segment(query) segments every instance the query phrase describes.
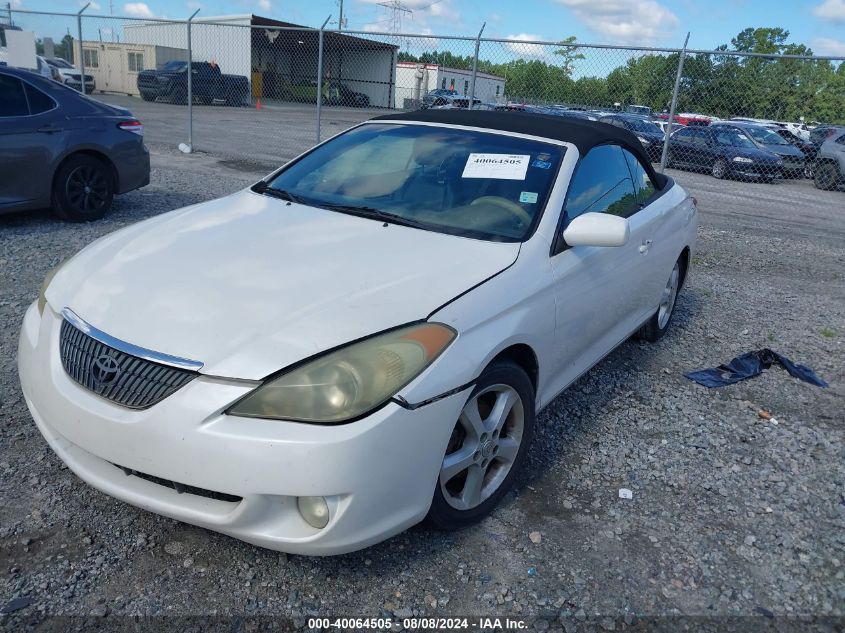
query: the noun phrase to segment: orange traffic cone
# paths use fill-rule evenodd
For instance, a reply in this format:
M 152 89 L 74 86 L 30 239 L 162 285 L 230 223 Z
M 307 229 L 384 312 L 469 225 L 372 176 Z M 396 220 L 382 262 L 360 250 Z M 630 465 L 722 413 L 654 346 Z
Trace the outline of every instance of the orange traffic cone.
M 256 105 L 256 109 L 261 111 L 262 107 L 260 98 L 257 98 Z

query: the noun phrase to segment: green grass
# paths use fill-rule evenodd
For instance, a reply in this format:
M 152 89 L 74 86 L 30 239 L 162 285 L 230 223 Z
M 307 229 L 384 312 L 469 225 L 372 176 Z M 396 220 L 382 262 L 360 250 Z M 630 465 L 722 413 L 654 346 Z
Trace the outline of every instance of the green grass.
M 831 329 L 827 328 L 823 328 L 820 332 L 823 337 L 829 338 L 833 338 L 837 336 L 837 332 Z
M 776 340 L 776 338 L 774 332 L 770 331 L 769 331 L 767 336 L 768 340 L 768 341 L 772 342 Z

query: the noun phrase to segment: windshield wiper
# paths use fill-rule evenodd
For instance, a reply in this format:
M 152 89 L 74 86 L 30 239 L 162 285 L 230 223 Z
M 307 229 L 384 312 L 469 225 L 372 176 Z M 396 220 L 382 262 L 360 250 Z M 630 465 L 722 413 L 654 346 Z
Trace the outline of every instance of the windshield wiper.
M 330 210 L 346 213 L 364 218 L 376 220 L 398 225 L 431 230 L 431 225 L 394 214 L 382 211 L 373 207 L 361 205 L 348 205 L 322 202 L 314 205 Z
M 267 195 L 284 200 L 300 204 L 308 204 L 304 199 L 286 190 L 271 187 L 265 182 L 261 182 L 256 185 L 253 190 L 258 193 Z

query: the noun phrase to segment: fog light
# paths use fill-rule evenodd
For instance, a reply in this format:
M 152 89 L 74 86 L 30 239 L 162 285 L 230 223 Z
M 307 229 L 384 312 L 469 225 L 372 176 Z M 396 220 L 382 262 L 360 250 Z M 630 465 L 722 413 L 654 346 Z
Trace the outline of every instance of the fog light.
M 312 496 L 307 497 L 299 497 L 297 501 L 298 509 L 304 520 L 310 525 L 316 528 L 321 529 L 327 526 L 329 519 L 329 511 L 328 506 L 324 497 Z

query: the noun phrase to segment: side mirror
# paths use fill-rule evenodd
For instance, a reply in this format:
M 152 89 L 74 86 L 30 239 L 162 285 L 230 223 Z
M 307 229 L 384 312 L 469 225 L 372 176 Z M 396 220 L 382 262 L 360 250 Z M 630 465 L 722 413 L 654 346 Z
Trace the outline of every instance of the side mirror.
M 586 246 L 609 247 L 623 246 L 627 243 L 630 232 L 629 224 L 627 219 L 606 213 L 589 212 L 576 217 L 563 232 L 563 237 L 568 246 Z

